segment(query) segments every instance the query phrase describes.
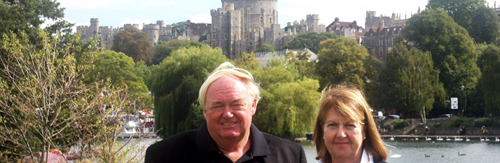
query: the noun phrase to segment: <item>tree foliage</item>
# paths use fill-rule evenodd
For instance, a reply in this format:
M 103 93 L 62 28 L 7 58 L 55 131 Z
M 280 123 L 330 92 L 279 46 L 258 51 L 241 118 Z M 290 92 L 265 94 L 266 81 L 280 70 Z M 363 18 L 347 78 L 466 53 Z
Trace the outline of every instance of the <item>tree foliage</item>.
M 171 53 L 181 48 L 196 47 L 200 47 L 203 45 L 200 43 L 195 41 L 185 40 L 172 40 L 163 44 L 156 46 L 155 51 L 153 58 L 152 64 L 156 65 L 157 64 L 158 64 L 165 58 L 171 55 Z
M 152 45 L 149 36 L 145 33 L 134 28 L 127 28 L 119 32 L 114 35 L 113 42 L 112 50 L 117 52 L 121 52 L 132 58 L 134 62 L 143 61 L 148 65 L 152 64 L 151 63 Z
M 34 157 L 35 152 L 41 152 L 40 162 L 46 162 L 48 149 L 56 149 L 67 150 L 78 143 L 83 143 L 82 149 L 90 142 L 97 142 L 108 133 L 101 130 L 107 123 L 106 115 L 114 111 L 118 111 L 124 100 L 122 92 L 118 89 L 109 88 L 109 84 L 102 82 L 85 83 L 86 72 L 91 66 L 92 61 L 77 63 L 76 55 L 88 55 L 87 59 L 92 59 L 93 53 L 80 53 L 84 48 L 72 47 L 82 41 L 76 36 L 69 44 L 61 46 L 61 35 L 49 35 L 40 30 L 38 37 L 40 44 L 35 45 L 30 43 L 29 36 L 21 32 L 19 37 L 14 32 L 7 36 L 3 37 L 0 48 L 9 55 L 5 58 L 0 58 L 0 63 L 4 65 L 0 72 L 0 148 L 2 154 L 0 158 L 1 162 L 13 162 L 25 156 Z M 105 111 L 101 108 L 107 105 L 118 106 Z M 100 92 L 107 92 L 107 96 L 101 96 Z M 41 49 L 36 45 L 42 45 Z
M 473 43 L 466 30 L 454 22 L 453 20 L 444 10 L 440 9 L 434 10 L 428 9 L 419 14 L 415 15 L 407 21 L 407 25 L 402 32 L 402 36 L 408 41 L 407 44 L 415 47 L 425 52 L 430 52 L 435 65 L 439 70 L 439 81 L 443 83 L 446 91 L 450 93 L 458 89 L 462 84 L 468 89 L 472 89 L 474 88 L 481 73 L 476 64 L 477 58 L 477 52 Z
M 311 132 L 314 118 L 317 113 L 316 108 L 319 101 L 320 94 L 317 90 L 319 89 L 319 84 L 317 80 L 299 77 L 299 74 L 294 64 L 290 64 L 287 60 L 275 58 L 268 63 L 268 67 L 254 72 L 254 76 L 261 87 L 261 94 L 262 98 L 257 107 L 257 111 L 253 118 L 255 124 L 261 131 L 282 137 L 289 138 L 304 136 L 304 132 Z
M 419 113 L 422 117 L 424 119 L 432 109 L 435 101 L 435 97 L 444 98 L 445 94 L 443 84 L 439 82 L 439 70 L 434 69 L 434 67 L 431 54 L 428 52 L 424 53 L 413 48 L 409 50 L 403 45 L 399 43 L 387 56 L 386 66 L 381 72 L 378 80 L 380 84 L 380 92 L 378 100 L 380 100 L 383 108 L 395 108 L 397 112 L 404 113 Z
M 500 50 L 497 46 L 493 45 L 489 45 L 485 51 L 484 51 L 479 60 L 481 66 L 482 72 L 481 80 L 480 84 L 480 88 L 484 94 L 485 108 L 485 112 L 486 116 L 500 116 L 500 95 L 498 95 L 500 91 L 500 87 L 498 87 L 500 84 L 500 74 L 497 72 L 500 72 Z
M 183 34 L 187 29 L 187 21 L 182 21 L 180 22 L 179 22 L 171 24 L 172 32 L 175 33 L 177 34 L 175 35 L 183 35 Z
M 128 97 L 132 102 L 127 105 L 125 105 L 123 109 L 125 109 L 130 112 L 137 110 L 150 109 L 149 105 L 151 104 L 151 97 L 147 95 L 148 89 L 143 80 L 143 78 L 137 76 L 136 73 L 135 64 L 132 58 L 120 52 L 108 51 L 104 51 L 97 55 L 96 59 L 93 64 L 94 65 L 90 71 L 88 80 L 93 81 L 91 82 L 98 80 L 109 81 L 112 87 L 119 88 L 125 88 L 125 92 L 127 93 Z
M 454 20 L 457 24 L 463 27 L 468 31 L 470 35 L 476 42 L 481 43 L 485 42 L 489 43 L 493 42 L 496 38 L 500 36 L 498 21 L 498 17 L 493 9 L 485 6 L 485 0 L 429 0 L 427 8 L 432 9 L 442 9 L 446 11 Z
M 338 37 L 338 36 L 333 33 L 326 32 L 320 33 L 310 31 L 303 34 L 301 34 L 296 37 L 291 41 L 287 43 L 289 49 L 303 49 L 305 44 L 308 49 L 317 54 L 320 50 L 320 42 L 329 39 L 334 39 Z
M 60 8 L 60 3 L 53 0 L 2 0 L 0 3 L 0 24 L 2 24 L 0 27 L 0 37 L 4 34 L 8 35 L 10 30 L 20 37 L 20 33 L 23 32 L 27 35 L 31 43 L 37 43 L 37 39 L 39 30 L 37 29 L 43 24 L 46 19 L 51 19 L 57 21 L 55 23 L 46 27 L 46 31 L 51 34 L 55 34 L 57 32 L 70 33 L 72 24 L 62 19 L 64 16 L 64 8 Z
M 155 128 L 159 136 L 166 137 L 179 132 L 191 129 L 198 128 L 203 120 L 202 110 L 197 101 L 199 89 L 206 78 L 216 67 L 227 60 L 219 49 L 213 49 L 207 46 L 200 47 L 202 48 L 192 47 L 185 49 L 180 49 L 172 53 L 172 55 L 163 60 L 157 68 L 152 72 L 154 76 L 151 90 L 154 96 L 155 116 Z
M 254 52 L 272 52 L 276 51 L 274 46 L 270 44 L 263 44 Z
M 316 63 L 316 72 L 319 77 L 320 75 L 320 84 L 322 88 L 329 84 L 336 85 L 343 83 L 347 83 L 357 85 L 363 88 L 370 80 L 374 80 L 376 77 L 376 70 L 371 62 L 378 61 L 372 57 L 374 56 L 369 55 L 364 47 L 357 44 L 356 40 L 343 37 L 341 37 L 334 39 L 329 39 L 321 42 L 320 46 L 321 50 L 318 54 L 318 63 Z

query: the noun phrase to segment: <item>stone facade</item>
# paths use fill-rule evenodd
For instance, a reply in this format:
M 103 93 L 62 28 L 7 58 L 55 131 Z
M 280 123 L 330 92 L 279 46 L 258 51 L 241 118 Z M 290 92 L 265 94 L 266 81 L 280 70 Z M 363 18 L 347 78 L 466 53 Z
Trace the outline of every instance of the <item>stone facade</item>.
M 222 8 L 215 9 L 211 9 L 212 25 L 208 32 L 207 39 L 209 45 L 214 48 L 219 46 L 225 55 L 230 59 L 237 58 L 244 52 L 250 52 L 254 51 L 263 44 L 270 44 L 278 48 L 284 45 L 298 34 L 310 31 L 320 32 L 325 31 L 325 26 L 318 23 L 319 19 L 319 15 L 307 15 L 307 20 L 293 25 L 286 29 L 293 29 L 287 31 L 278 24 L 277 0 L 221 0 L 222 4 Z M 297 33 L 298 26 L 300 29 Z
M 386 56 L 391 49 L 395 46 L 394 42 L 394 38 L 401 34 L 402 27 L 384 27 L 383 23 L 385 22 L 381 21 L 378 27 L 373 27 L 368 30 L 363 38 L 362 45 L 363 46 L 367 49 L 368 53 L 375 56 L 385 64 Z
M 376 11 L 367 11 L 366 14 L 365 25 L 365 29 L 367 29 L 367 30 L 373 27 L 378 27 L 380 21 L 383 21 L 385 26 L 384 27 L 403 26 L 406 24 L 406 17 L 405 15 L 405 19 L 401 19 L 401 14 L 397 15 L 394 12 L 391 17 L 387 16 L 380 15 L 380 17 L 377 17 L 376 15 Z
M 356 39 L 360 45 L 363 35 L 364 37 L 365 32 L 366 32 L 364 28 L 360 26 L 358 26 L 356 21 L 350 22 L 341 22 L 338 17 L 336 17 L 334 22 L 333 22 L 325 28 L 327 32 L 332 32 L 338 35 L 348 38 Z
M 151 43 L 153 48 L 157 46 L 159 41 L 163 41 L 167 42 L 176 39 L 185 39 L 194 41 L 198 41 L 199 38 L 207 34 L 208 29 L 210 29 L 211 24 L 201 23 L 199 24 L 193 23 L 188 19 L 186 25 L 187 28 L 185 32 L 181 34 L 177 34 L 174 32 L 172 32 L 172 27 L 169 25 L 164 25 L 164 21 L 159 20 L 154 24 L 143 24 L 143 28 L 142 31 L 148 34 L 151 40 Z M 118 33 L 118 32 L 127 28 L 135 28 L 139 30 L 139 24 L 124 24 L 124 26 L 120 28 L 115 28 L 104 26 L 99 26 L 99 18 L 91 18 L 91 26 L 77 26 L 77 32 L 81 32 L 81 39 L 87 41 L 91 38 L 94 38 L 99 35 L 101 36 L 100 45 L 104 46 L 108 49 L 112 47 L 113 39 L 114 34 Z

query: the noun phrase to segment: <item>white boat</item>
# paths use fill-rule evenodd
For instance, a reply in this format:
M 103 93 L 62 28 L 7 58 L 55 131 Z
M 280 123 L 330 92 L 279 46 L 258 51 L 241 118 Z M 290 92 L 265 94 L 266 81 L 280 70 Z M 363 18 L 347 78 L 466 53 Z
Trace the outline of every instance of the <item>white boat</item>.
M 431 141 L 432 139 L 430 137 L 426 137 L 426 141 Z
M 436 139 L 438 141 L 443 141 L 443 138 L 438 136 Z
M 463 141 L 463 138 L 457 137 L 455 137 L 455 141 Z

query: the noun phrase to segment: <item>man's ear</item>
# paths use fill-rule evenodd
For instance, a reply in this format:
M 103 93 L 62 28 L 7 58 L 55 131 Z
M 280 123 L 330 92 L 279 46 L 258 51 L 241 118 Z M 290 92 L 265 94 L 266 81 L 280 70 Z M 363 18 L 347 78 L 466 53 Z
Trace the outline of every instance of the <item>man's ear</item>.
M 254 115 L 256 111 L 257 102 L 257 98 L 255 98 L 252 103 L 252 115 Z

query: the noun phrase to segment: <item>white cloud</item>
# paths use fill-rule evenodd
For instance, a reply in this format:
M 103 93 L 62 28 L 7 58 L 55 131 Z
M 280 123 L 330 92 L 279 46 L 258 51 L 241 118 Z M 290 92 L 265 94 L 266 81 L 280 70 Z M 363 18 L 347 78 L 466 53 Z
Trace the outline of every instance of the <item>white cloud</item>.
M 208 13 L 202 13 L 204 14 L 200 14 L 195 16 L 191 18 L 191 22 L 196 23 L 211 23 L 211 15 Z
M 142 29 L 144 24 L 151 24 L 152 22 L 151 20 L 147 19 L 126 19 L 120 22 L 120 26 L 118 27 L 123 27 L 125 23 L 126 24 L 137 24 L 139 25 L 139 29 Z M 115 26 L 114 28 L 116 28 Z

